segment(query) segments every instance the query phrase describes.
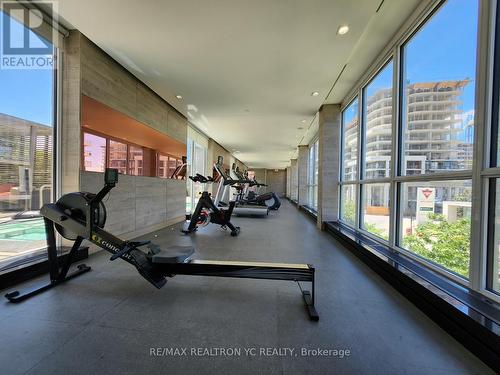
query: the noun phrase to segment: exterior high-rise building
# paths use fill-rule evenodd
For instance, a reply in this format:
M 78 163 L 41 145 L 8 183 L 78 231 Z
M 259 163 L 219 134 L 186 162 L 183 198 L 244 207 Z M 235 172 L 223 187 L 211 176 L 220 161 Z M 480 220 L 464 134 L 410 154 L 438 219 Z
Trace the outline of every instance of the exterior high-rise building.
M 41 124 L 0 113 L 0 210 L 12 211 L 26 209 L 37 209 L 43 203 L 51 199 L 52 171 L 53 131 L 51 126 Z
M 404 143 L 402 159 L 402 174 L 407 175 L 429 174 L 443 171 L 470 169 L 472 165 L 473 137 L 473 113 L 463 114 L 461 95 L 465 86 L 470 83 L 469 79 L 453 81 L 427 82 L 409 84 L 405 86 L 406 93 L 403 97 L 407 100 L 402 106 L 402 114 L 403 122 L 401 138 Z M 386 88 L 377 91 L 365 100 L 365 139 L 363 152 L 365 156 L 363 168 L 365 178 L 373 179 L 389 177 L 393 136 L 392 131 L 392 88 Z M 358 120 L 357 116 L 351 123 L 345 125 L 344 160 L 346 160 L 344 174 L 347 179 L 355 180 L 356 166 Z M 388 205 L 388 183 L 367 190 L 366 199 L 370 200 L 372 205 Z M 416 188 L 414 192 L 409 191 L 409 205 L 416 199 Z M 446 196 L 446 190 L 439 193 Z
M 467 166 L 460 145 L 464 143 L 459 137 L 464 131 L 463 113 L 461 97 L 464 88 L 470 81 L 465 79 L 458 81 L 450 81 L 419 83 L 411 84 L 406 87 L 407 93 L 405 107 L 407 112 L 402 115 L 406 121 L 404 134 L 405 150 L 405 160 L 403 173 L 409 174 L 432 173 L 442 170 L 461 170 L 472 166 Z M 422 157 L 420 166 L 415 160 L 416 155 Z

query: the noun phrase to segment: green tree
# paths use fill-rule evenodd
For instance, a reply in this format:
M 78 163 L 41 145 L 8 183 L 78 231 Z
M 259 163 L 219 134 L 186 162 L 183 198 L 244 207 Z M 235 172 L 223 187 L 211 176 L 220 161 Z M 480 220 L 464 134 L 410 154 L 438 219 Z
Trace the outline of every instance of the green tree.
M 344 202 L 343 211 L 343 219 L 351 224 L 355 224 L 355 213 L 356 211 L 355 202 L 351 200 Z M 382 229 L 378 228 L 375 224 L 369 223 L 364 223 L 363 225 L 365 230 L 383 239 L 388 240 L 388 235 Z
M 356 223 L 355 222 L 355 203 L 353 200 L 349 200 L 344 202 L 343 209 L 343 219 L 348 222 L 352 224 Z
M 462 218 L 456 221 L 452 222 L 447 221 L 443 215 L 435 214 L 430 214 L 427 222 L 418 225 L 413 234 L 405 237 L 403 243 L 404 247 L 425 258 L 445 267 L 454 272 L 467 278 L 469 274 L 470 238 L 471 222 L 470 218 Z

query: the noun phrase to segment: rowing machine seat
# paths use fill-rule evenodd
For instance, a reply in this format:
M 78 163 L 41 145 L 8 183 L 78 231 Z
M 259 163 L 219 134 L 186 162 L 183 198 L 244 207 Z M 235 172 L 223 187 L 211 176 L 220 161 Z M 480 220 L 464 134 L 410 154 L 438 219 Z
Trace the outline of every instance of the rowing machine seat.
M 164 249 L 162 249 L 151 257 L 153 263 L 183 263 L 191 257 L 195 252 L 195 248 L 191 246 L 171 246 Z

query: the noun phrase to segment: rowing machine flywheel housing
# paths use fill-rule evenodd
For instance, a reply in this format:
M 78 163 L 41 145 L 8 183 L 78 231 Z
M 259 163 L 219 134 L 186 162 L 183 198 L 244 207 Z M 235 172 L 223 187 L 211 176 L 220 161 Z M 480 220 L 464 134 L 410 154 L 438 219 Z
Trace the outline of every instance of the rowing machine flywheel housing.
M 92 193 L 78 192 L 74 192 L 63 195 L 56 203 L 56 205 L 62 208 L 67 215 L 80 222 L 86 224 L 86 219 L 89 201 L 96 195 Z M 106 209 L 102 201 L 94 208 L 94 224 L 100 228 L 104 227 L 106 220 Z M 56 224 L 55 226 L 57 230 L 61 235 L 63 237 L 69 240 L 75 240 L 78 236 L 68 229 Z

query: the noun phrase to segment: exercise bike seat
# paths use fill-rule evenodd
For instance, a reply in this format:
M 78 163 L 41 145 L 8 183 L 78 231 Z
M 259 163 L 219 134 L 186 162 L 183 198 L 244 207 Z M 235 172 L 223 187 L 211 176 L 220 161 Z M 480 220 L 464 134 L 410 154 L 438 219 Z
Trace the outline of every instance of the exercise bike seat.
M 151 257 L 153 263 L 183 263 L 191 257 L 195 252 L 195 248 L 191 246 L 171 246 L 164 249 L 162 249 Z

